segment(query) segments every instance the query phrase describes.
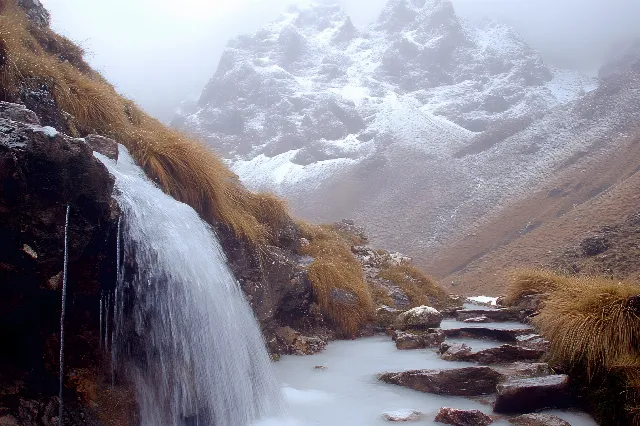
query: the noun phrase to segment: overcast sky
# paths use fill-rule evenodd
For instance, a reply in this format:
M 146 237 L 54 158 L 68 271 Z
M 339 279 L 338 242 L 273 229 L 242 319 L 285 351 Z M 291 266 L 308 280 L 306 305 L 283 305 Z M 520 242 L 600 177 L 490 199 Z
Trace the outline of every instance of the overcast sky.
M 238 34 L 251 32 L 273 19 L 290 4 L 300 0 L 41 0 L 51 12 L 53 27 L 85 48 L 89 62 L 117 87 L 120 92 L 136 101 L 148 112 L 166 121 L 170 120 L 172 111 L 179 102 L 189 96 L 197 96 L 215 70 L 220 55 L 227 41 Z M 452 0 L 459 15 L 472 19 L 490 16 L 515 27 L 532 46 L 540 50 L 548 62 L 581 69 L 593 74 L 613 44 L 640 36 L 640 0 Z M 356 25 L 363 26 L 375 19 L 387 0 L 334 0 L 323 3 L 341 3 Z

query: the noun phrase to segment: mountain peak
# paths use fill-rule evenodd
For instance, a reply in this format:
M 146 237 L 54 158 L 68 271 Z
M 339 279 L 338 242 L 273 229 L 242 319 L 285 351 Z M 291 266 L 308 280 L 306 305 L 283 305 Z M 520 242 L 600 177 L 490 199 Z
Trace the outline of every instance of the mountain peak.
M 415 26 L 433 25 L 438 20 L 451 20 L 458 21 L 453 5 L 450 0 L 390 0 L 381 13 L 376 23 L 377 28 L 391 32 L 399 32 L 408 27 Z

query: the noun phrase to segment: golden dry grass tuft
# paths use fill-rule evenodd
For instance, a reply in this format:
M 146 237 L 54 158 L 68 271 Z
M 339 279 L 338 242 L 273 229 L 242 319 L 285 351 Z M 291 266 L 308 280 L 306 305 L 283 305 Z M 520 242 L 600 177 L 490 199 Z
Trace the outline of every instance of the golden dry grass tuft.
M 354 336 L 362 326 L 371 321 L 374 317 L 372 294 L 364 278 L 362 267 L 352 254 L 350 248 L 331 225 L 319 226 L 300 223 L 303 237 L 309 240 L 309 244 L 301 249 L 301 253 L 314 257 L 315 261 L 309 266 L 309 275 L 313 288 L 315 298 L 322 311 L 339 329 L 346 336 Z
M 413 266 L 408 264 L 397 265 L 382 267 L 379 277 L 390 281 L 399 287 L 409 298 L 411 302 L 411 307 L 426 305 L 434 307 L 438 309 L 455 306 L 457 303 L 450 297 L 448 293 L 439 286 L 435 280 L 427 276 Z
M 522 296 L 529 294 L 547 294 L 544 303 L 533 321 L 534 326 L 551 342 L 550 355 L 551 359 L 568 369 L 576 378 L 593 384 L 596 415 L 601 418 L 618 417 L 622 412 L 622 423 L 627 424 L 640 424 L 640 316 L 640 284 L 632 282 L 622 282 L 603 277 L 565 276 L 548 271 L 521 270 L 514 274 L 509 295 L 510 302 L 518 302 Z
M 84 62 L 82 49 L 67 39 L 56 34 L 48 28 L 41 28 L 28 21 L 24 12 L 14 0 L 6 0 L 0 3 L 0 94 L 3 100 L 19 99 L 21 89 L 46 86 L 54 98 L 58 109 L 65 115 L 70 132 L 76 136 L 95 133 L 110 137 L 125 145 L 139 165 L 168 193 L 177 199 L 190 205 L 205 219 L 212 223 L 221 222 L 229 226 L 238 236 L 258 245 L 274 243 L 280 227 L 290 221 L 285 204 L 272 195 L 251 193 L 239 185 L 236 178 L 216 156 L 213 152 L 199 142 L 165 126 L 143 112 L 131 101 L 120 96 L 110 84 Z
M 534 319 L 534 323 L 545 337 L 551 341 L 551 356 L 557 360 L 573 365 L 585 364 L 589 376 L 603 370 L 621 369 L 640 373 L 640 309 L 633 304 L 640 294 L 640 285 L 594 277 L 565 278 L 567 284 L 551 293 L 540 313 Z
M 511 279 L 507 290 L 507 294 L 504 302 L 509 305 L 514 305 L 519 303 L 526 296 L 540 294 L 548 294 L 560 288 L 566 287 L 569 283 L 569 278 L 557 274 L 551 271 L 539 269 L 517 269 L 511 275 Z

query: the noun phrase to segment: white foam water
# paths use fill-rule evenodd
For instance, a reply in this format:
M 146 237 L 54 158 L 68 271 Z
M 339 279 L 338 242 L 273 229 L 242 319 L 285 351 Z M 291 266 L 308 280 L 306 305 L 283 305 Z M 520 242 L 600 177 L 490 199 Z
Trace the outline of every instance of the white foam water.
M 115 177 L 116 198 L 122 211 L 122 263 L 114 299 L 113 362 L 123 366 L 128 378 L 135 383 L 142 426 L 242 426 L 283 415 L 284 405 L 280 388 L 275 378 L 258 324 L 227 264 L 226 258 L 213 231 L 192 208 L 166 195 L 147 178 L 124 148 L 120 146 L 118 162 L 95 153 Z

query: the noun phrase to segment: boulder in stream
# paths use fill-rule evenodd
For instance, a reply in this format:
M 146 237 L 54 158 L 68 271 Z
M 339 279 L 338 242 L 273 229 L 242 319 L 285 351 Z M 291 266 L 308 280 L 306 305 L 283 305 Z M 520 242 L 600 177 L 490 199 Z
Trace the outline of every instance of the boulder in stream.
M 319 337 L 302 335 L 289 326 L 279 328 L 275 331 L 276 339 L 285 353 L 295 355 L 311 355 L 323 351 L 327 344 L 327 341 Z
M 386 328 L 391 326 L 397 321 L 398 317 L 402 311 L 388 306 L 384 305 L 376 308 L 376 323 L 378 326 Z
M 511 379 L 497 386 L 497 398 L 494 407 L 494 412 L 505 413 L 529 413 L 547 408 L 563 408 L 570 405 L 569 384 L 569 378 L 565 375 L 550 375 L 543 377 L 521 379 Z
M 435 422 L 457 426 L 486 426 L 492 423 L 494 421 L 487 415 L 478 410 L 462 410 L 444 407 L 439 410 L 439 411 L 435 419 Z
M 537 413 L 527 414 L 516 417 L 509 420 L 510 423 L 517 426 L 572 426 L 564 420 L 563 420 L 558 417 L 550 415 Z
M 403 350 L 414 349 L 419 349 L 438 346 L 445 341 L 445 336 L 443 330 L 429 330 L 424 332 L 403 332 L 401 331 L 395 332 L 394 337 L 397 349 Z
M 416 329 L 426 329 L 439 327 L 441 323 L 443 316 L 437 309 L 423 305 L 409 310 L 399 315 L 395 325 L 397 329 L 401 330 Z
M 428 393 L 457 396 L 475 396 L 491 394 L 495 392 L 497 386 L 505 377 L 493 368 L 479 366 L 441 370 L 418 370 L 390 373 L 384 373 L 379 376 L 379 380 L 389 383 Z

